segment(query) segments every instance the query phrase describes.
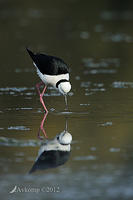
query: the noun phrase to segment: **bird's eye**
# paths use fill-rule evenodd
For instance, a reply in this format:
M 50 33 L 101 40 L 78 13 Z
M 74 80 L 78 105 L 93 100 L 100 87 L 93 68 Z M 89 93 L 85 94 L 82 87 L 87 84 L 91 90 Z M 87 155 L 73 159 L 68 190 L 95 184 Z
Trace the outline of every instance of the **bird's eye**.
M 57 136 L 57 140 L 59 140 L 59 136 Z

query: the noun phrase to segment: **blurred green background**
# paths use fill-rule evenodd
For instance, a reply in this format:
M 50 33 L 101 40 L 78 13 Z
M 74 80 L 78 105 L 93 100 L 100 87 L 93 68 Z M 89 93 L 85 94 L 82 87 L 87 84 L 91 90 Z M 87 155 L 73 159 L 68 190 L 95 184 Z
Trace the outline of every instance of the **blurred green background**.
M 133 174 L 132 170 L 133 164 L 133 75 L 133 6 L 133 1 L 95 0 L 91 1 L 85 0 L 46 0 L 30 1 L 0 0 L 0 60 L 1 62 L 0 71 L 0 164 L 1 183 L 0 191 L 4 198 L 11 198 L 9 192 L 15 185 L 23 187 L 41 187 L 55 185 L 60 187 L 61 191 L 60 193 L 15 193 L 12 199 L 31 199 L 36 198 L 45 199 L 89 199 L 93 200 L 116 199 L 133 199 Z M 29 176 L 28 172 L 32 166 L 39 150 L 40 142 L 37 137 L 37 132 L 44 114 L 34 85 L 40 81 L 25 48 L 29 47 L 36 52 L 42 52 L 60 57 L 65 60 L 71 70 L 70 76 L 72 87 L 68 100 L 70 112 L 72 113 L 67 116 L 68 120 L 68 129 L 73 137 L 72 149 L 70 158 L 68 162 L 58 168 L 45 171 L 41 171 Z M 64 99 L 57 91 L 49 87 L 44 98 L 46 106 L 50 110 L 45 123 L 45 129 L 49 138 L 53 138 L 58 133 L 64 130 L 65 126 L 66 116 L 62 114 L 65 106 Z

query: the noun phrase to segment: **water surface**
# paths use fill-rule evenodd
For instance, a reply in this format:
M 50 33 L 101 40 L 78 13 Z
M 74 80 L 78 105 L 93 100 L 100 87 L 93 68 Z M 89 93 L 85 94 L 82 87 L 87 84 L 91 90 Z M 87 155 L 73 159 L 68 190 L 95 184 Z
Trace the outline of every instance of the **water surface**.
M 132 26 L 133 18 L 133 2 L 121 2 L 103 1 L 99 3 L 97 0 L 92 2 L 85 0 L 84 2 L 76 0 L 63 1 L 59 0 L 55 1 L 37 1 L 19 2 L 15 0 L 11 1 L 0 1 L 0 19 L 1 31 L 0 35 L 1 53 L 0 82 L 0 165 L 0 192 L 4 199 L 45 199 L 88 199 L 92 200 L 121 199 L 133 199 L 133 192 L 132 188 L 133 182 L 133 113 L 133 58 L 132 54 L 133 32 Z M 44 126 L 46 132 L 49 139 L 54 138 L 56 134 L 61 133 L 65 128 L 67 119 L 68 130 L 72 135 L 73 139 L 71 147 L 71 152 L 69 160 L 65 164 L 53 169 L 38 171 L 30 175 L 28 173 L 32 166 L 38 153 L 41 143 L 37 135 L 44 113 L 35 88 L 35 84 L 40 81 L 36 74 L 31 61 L 25 50 L 27 46 L 36 51 L 40 51 L 63 58 L 69 66 L 71 70 L 71 77 L 72 89 L 68 97 L 68 110 L 65 110 L 65 104 L 64 97 L 52 88 L 48 88 L 44 97 L 46 106 L 49 111 Z M 18 191 L 12 194 L 8 193 L 16 187 L 23 190 L 23 192 Z

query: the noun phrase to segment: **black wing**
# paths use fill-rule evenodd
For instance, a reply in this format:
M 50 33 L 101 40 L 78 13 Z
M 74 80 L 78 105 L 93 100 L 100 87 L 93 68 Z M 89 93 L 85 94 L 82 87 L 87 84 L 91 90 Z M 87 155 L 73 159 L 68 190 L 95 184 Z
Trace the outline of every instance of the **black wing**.
M 27 50 L 33 61 L 36 65 L 42 74 L 53 75 L 57 75 L 69 73 L 69 71 L 67 66 L 65 62 L 61 59 L 57 57 L 47 55 L 43 54 L 35 54 L 30 50 L 27 47 Z

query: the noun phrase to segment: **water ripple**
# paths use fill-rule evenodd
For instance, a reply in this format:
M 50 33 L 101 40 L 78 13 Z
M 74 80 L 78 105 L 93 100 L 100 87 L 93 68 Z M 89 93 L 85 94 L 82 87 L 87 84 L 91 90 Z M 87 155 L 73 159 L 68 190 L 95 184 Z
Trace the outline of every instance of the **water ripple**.
M 104 20 L 133 20 L 133 12 L 128 10 L 120 11 L 116 10 L 118 11 L 112 11 L 106 10 L 101 13 L 101 18 Z
M 111 66 L 115 67 L 119 67 L 120 65 L 120 59 L 118 58 L 101 58 L 98 60 L 97 60 L 93 58 L 83 58 L 82 60 L 85 66 L 85 67 L 92 68 L 102 68 L 100 67 L 105 68 L 107 68 Z
M 81 161 L 86 160 L 84 161 L 89 160 L 96 160 L 97 157 L 92 155 L 87 155 L 89 156 L 77 156 L 73 159 L 77 161 Z
M 0 146 L 11 146 L 15 147 L 16 146 L 27 147 L 31 146 L 32 147 L 40 146 L 41 145 L 41 141 L 37 140 L 29 140 L 31 139 L 27 140 L 19 140 L 12 138 L 0 137 Z
M 87 116 L 91 113 L 89 112 L 82 112 L 76 111 L 78 112 L 74 111 L 62 111 L 54 110 L 50 110 L 51 113 L 55 115 L 64 115 L 77 116 L 75 117 L 79 116 L 79 117 L 83 116 Z
M 11 126 L 7 128 L 9 129 L 7 130 L 21 130 L 24 131 L 22 130 L 26 131 L 31 129 L 24 126 Z
M 127 34 L 123 33 L 114 33 L 108 32 L 110 33 L 106 33 L 104 34 L 102 40 L 103 38 L 103 41 L 107 42 L 105 41 L 110 42 L 110 41 L 113 42 L 125 42 L 129 43 L 133 42 L 133 37 Z
M 85 75 L 92 74 L 114 74 L 118 71 L 114 69 L 94 69 L 92 70 L 88 70 L 90 71 L 86 70 L 84 72 Z
M 24 68 L 20 69 L 22 68 L 16 68 L 15 71 L 17 73 L 27 72 L 25 73 L 29 72 L 33 72 L 34 70 L 35 69 L 29 68 L 22 69 Z
M 82 31 L 80 34 L 80 38 L 85 39 L 86 39 L 90 38 L 90 34 L 86 31 Z
M 88 93 L 88 88 L 91 88 L 89 90 L 92 92 L 98 92 L 99 91 L 104 92 L 106 90 L 103 86 L 105 85 L 102 83 L 97 83 L 85 82 L 81 82 L 81 87 L 85 88 L 86 94 L 89 94 L 90 96 L 90 93 Z
M 116 81 L 112 83 L 112 87 L 115 88 L 133 88 L 133 82 L 126 82 L 120 81 Z
M 113 123 L 110 121 L 111 122 L 107 122 L 99 124 L 99 125 L 104 127 L 111 126 L 112 126 Z
M 27 88 L 29 87 L 17 87 L 19 88 L 15 87 L 8 87 L 4 88 L 0 88 L 0 91 L 5 92 L 11 91 L 18 92 L 22 92 L 28 90 L 32 90 L 36 89 L 33 87 Z
M 113 147 L 109 149 L 110 152 L 115 153 L 116 152 L 120 152 L 120 148 L 113 148 Z
M 32 98 L 30 97 L 37 94 L 35 91 L 35 87 L 6 87 L 4 88 L 0 88 L 0 95 L 6 94 L 8 95 L 19 96 L 17 95 L 26 96 L 25 98 L 30 99 Z M 54 87 L 48 87 L 49 90 L 48 93 L 45 93 L 45 96 L 61 96 L 61 94 L 57 91 L 52 88 Z M 73 94 L 73 92 L 71 92 L 67 95 L 72 96 Z

